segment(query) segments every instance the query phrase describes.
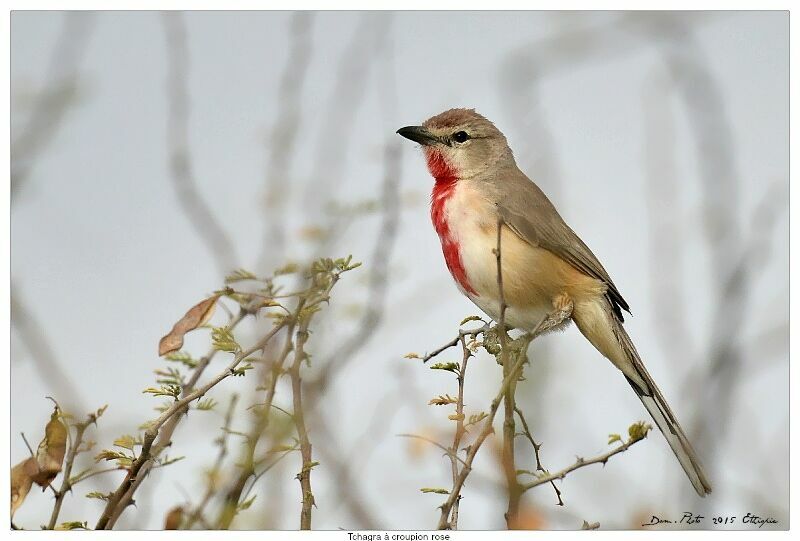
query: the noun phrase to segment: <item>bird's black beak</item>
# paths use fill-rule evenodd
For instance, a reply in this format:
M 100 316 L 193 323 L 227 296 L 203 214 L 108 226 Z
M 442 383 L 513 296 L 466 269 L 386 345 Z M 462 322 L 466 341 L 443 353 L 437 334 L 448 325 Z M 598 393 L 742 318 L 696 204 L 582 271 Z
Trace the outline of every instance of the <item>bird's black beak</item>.
M 439 138 L 430 133 L 427 129 L 421 126 L 408 126 L 397 130 L 398 134 L 408 139 L 418 143 L 424 146 L 427 146 L 439 142 Z

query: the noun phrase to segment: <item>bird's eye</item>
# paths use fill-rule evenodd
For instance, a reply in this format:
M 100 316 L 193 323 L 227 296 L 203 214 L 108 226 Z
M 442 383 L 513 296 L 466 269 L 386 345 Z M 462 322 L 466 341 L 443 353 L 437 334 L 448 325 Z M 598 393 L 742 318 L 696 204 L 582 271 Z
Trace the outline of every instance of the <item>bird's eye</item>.
M 459 131 L 455 133 L 454 133 L 452 137 L 453 140 L 458 143 L 462 143 L 466 142 L 469 138 L 469 135 L 464 131 Z

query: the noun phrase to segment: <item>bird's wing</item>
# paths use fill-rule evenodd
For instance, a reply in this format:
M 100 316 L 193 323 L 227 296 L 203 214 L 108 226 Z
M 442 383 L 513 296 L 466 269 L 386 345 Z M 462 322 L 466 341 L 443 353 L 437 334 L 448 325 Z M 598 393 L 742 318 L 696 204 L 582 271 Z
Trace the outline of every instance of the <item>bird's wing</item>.
M 498 210 L 506 225 L 529 244 L 543 248 L 562 258 L 577 269 L 605 283 L 608 287 L 607 296 L 617 316 L 622 321 L 621 309 L 630 312 L 629 306 L 618 290 L 605 269 L 588 247 L 564 221 L 548 198 L 536 184 L 517 169 L 507 172 L 498 181 Z

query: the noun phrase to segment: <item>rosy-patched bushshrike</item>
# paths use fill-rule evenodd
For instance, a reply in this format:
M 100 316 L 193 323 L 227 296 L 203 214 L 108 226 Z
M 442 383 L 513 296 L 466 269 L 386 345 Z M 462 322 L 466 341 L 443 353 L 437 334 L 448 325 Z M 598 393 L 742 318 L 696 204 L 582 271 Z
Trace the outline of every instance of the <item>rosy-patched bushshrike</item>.
M 594 347 L 621 371 L 660 429 L 698 494 L 702 496 L 711 492 L 711 485 L 694 450 L 663 395 L 646 369 L 634 345 L 623 326 L 623 311 L 629 311 L 629 306 L 595 255 L 565 222 L 542 190 L 519 169 L 504 135 L 488 120 L 471 109 L 451 109 L 429 119 L 421 125 L 401 128 L 398 134 L 422 145 L 428 168 L 435 181 L 431 201 L 431 219 L 440 239 L 446 264 L 460 291 L 495 321 L 499 321 L 501 306 L 495 250 L 500 226 L 503 290 L 506 305 L 505 322 L 512 327 L 532 332 L 549 313 L 571 307 L 571 319 Z

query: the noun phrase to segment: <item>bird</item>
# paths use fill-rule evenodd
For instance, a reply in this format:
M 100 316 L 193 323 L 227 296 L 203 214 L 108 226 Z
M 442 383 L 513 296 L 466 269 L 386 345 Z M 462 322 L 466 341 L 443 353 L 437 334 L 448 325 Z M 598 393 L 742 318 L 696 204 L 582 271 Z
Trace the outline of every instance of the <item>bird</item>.
M 549 314 L 571 306 L 571 314 L 564 324 L 574 323 L 585 338 L 622 373 L 664 436 L 698 495 L 703 497 L 712 491 L 712 486 L 696 453 L 666 400 L 645 366 L 624 327 L 623 311 L 630 313 L 630 307 L 595 254 L 567 224 L 542 190 L 519 169 L 505 136 L 493 123 L 473 109 L 454 108 L 433 116 L 420 125 L 401 127 L 396 133 L 420 145 L 433 180 L 430 213 L 434 228 L 440 240 L 445 263 L 459 290 L 494 321 L 500 321 L 502 298 L 505 302 L 504 321 L 507 326 L 530 332 Z M 497 243 L 502 245 L 501 262 L 502 288 L 498 282 Z

